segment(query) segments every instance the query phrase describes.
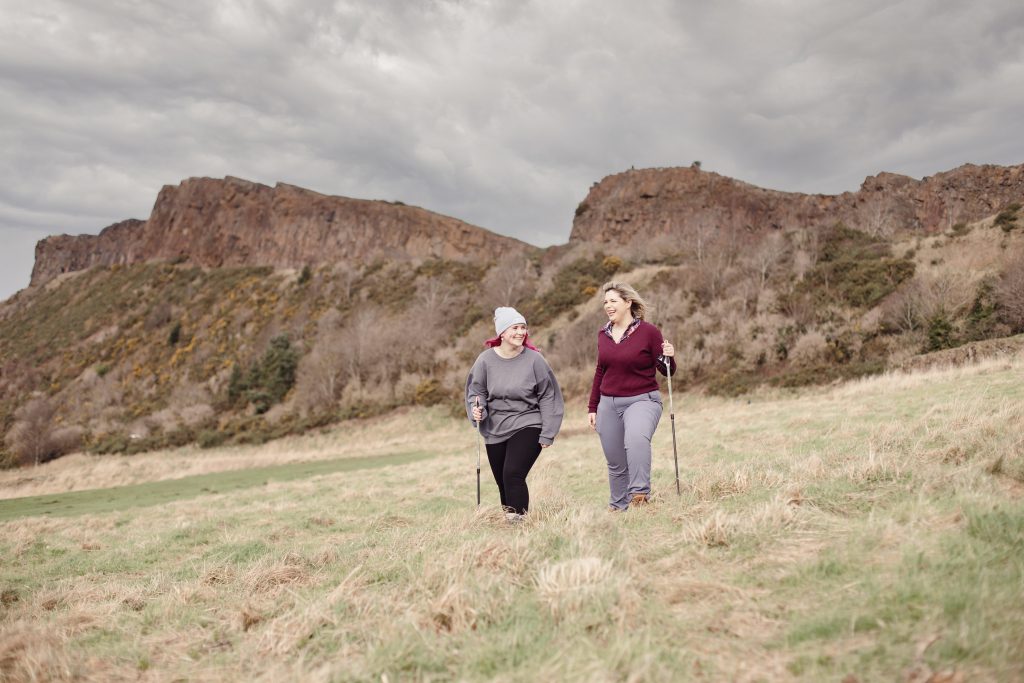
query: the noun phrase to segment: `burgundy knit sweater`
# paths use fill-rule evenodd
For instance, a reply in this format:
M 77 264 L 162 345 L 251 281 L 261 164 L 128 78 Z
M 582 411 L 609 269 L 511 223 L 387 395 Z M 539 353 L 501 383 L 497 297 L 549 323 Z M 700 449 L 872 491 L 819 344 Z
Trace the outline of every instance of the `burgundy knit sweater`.
M 642 321 L 633 333 L 616 344 L 602 328 L 598 333 L 598 358 L 587 412 L 596 412 L 601 395 L 620 397 L 635 396 L 659 389 L 655 372 L 656 367 L 662 374 L 666 374 L 662 349 L 663 337 L 659 329 L 646 321 Z M 670 358 L 671 373 L 675 373 L 676 367 L 674 358 Z

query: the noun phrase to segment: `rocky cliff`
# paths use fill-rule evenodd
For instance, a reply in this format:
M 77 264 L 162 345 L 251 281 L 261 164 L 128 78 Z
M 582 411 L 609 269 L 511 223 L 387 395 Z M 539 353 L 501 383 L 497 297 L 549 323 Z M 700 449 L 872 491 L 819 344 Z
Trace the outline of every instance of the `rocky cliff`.
M 290 267 L 348 260 L 438 258 L 491 260 L 506 253 L 532 249 L 530 245 L 430 211 L 397 203 L 329 196 L 281 183 L 273 187 L 229 177 L 224 179 L 194 178 L 161 190 L 148 221 L 128 220 L 112 225 L 96 235 L 50 237 L 38 243 L 31 284 L 35 286 L 61 274 L 95 266 L 181 259 L 203 266 L 264 265 Z M 867 178 L 858 191 L 832 195 L 791 193 L 765 189 L 695 167 L 634 170 L 612 175 L 595 184 L 576 212 L 569 243 L 624 244 L 661 237 L 680 243 L 695 233 L 729 233 L 755 237 L 770 230 L 811 228 L 840 222 L 880 237 L 938 233 L 961 221 L 970 222 L 994 214 L 1011 202 L 1024 202 L 1024 165 L 1006 167 L 966 165 L 919 180 L 887 172 Z
M 528 250 L 531 246 L 458 220 L 404 204 L 329 196 L 286 184 L 273 187 L 230 177 L 223 179 L 193 178 L 161 190 L 148 221 L 128 220 L 109 226 L 98 235 L 56 236 L 38 243 L 31 284 L 38 285 L 60 274 L 101 265 L 126 264 L 157 260 L 183 259 L 201 266 L 268 265 L 286 267 L 350 260 L 446 258 L 491 260 L 505 253 Z
M 969 222 L 994 214 L 1011 202 L 1024 200 L 1024 165 L 1007 167 L 966 165 L 919 180 L 887 172 L 867 178 L 858 191 L 834 195 L 812 195 L 768 190 L 710 172 L 702 171 L 699 167 L 632 170 L 607 177 L 595 185 L 577 209 L 569 242 L 620 243 L 665 235 L 675 237 L 696 230 L 735 230 L 758 233 L 772 229 L 813 227 L 843 221 L 847 225 L 881 237 L 908 233 L 929 234 L 944 230 L 961 221 Z

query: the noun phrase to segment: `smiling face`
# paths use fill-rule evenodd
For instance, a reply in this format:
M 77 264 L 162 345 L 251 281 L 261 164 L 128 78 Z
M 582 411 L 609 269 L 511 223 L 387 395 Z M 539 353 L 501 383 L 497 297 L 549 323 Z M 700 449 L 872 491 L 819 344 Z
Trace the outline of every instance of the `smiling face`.
M 624 298 L 617 290 L 611 289 L 605 293 L 605 297 L 603 303 L 603 308 L 610 321 L 615 325 L 632 320 L 631 309 L 631 301 Z
M 528 325 L 520 323 L 512 326 L 502 332 L 501 337 L 503 343 L 508 344 L 516 348 L 522 347 L 528 333 Z

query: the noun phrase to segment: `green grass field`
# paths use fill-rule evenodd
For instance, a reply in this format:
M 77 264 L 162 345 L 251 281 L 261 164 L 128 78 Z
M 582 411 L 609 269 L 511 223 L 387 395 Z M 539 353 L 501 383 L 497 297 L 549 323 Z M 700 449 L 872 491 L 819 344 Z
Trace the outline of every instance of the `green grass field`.
M 370 469 L 306 471 L 297 479 L 236 472 L 253 484 L 140 507 L 131 486 L 103 492 L 103 506 L 68 516 L 33 514 L 26 499 L 0 505 L 0 680 L 533 681 L 780 681 L 1010 681 L 1024 677 L 1024 365 L 1019 360 L 905 376 L 889 376 L 795 394 L 761 394 L 749 401 L 676 397 L 682 495 L 675 496 L 668 415 L 655 438 L 655 505 L 623 514 L 607 513 L 604 457 L 582 414 L 570 415 L 560 437 L 530 475 L 532 510 L 526 523 L 510 528 L 497 509 L 496 490 L 484 464 L 484 507 L 475 509 L 475 441 L 472 429 L 426 409 L 375 423 L 367 453 L 389 452 L 385 444 L 419 433 L 430 456 Z
M 328 474 L 404 464 L 436 455 L 428 452 L 411 452 L 387 455 L 312 461 L 265 467 L 258 467 L 148 482 L 134 485 L 102 488 L 0 500 L 0 521 L 35 515 L 68 516 L 123 511 L 131 508 L 158 505 L 205 495 L 222 493 Z

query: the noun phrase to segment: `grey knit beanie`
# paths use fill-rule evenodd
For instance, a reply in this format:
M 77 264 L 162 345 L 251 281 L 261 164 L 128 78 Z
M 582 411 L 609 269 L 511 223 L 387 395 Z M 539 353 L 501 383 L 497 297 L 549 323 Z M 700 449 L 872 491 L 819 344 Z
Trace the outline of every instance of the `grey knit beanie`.
M 526 324 L 525 317 L 512 307 L 499 307 L 495 309 L 494 315 L 495 331 L 498 336 L 510 327 L 517 324 Z

